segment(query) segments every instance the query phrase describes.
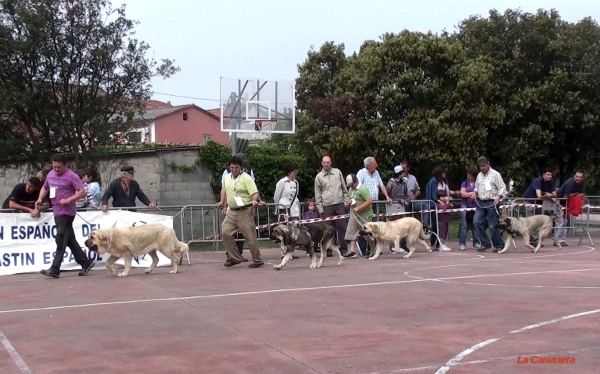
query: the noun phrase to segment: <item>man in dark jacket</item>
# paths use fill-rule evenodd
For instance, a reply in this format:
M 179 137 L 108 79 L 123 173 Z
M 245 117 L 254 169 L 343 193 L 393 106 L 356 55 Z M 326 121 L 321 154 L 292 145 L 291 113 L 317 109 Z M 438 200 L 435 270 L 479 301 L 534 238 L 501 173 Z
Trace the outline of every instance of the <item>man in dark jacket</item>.
M 113 207 L 136 207 L 136 196 L 142 203 L 146 205 L 152 210 L 156 207 L 155 206 L 141 189 L 138 183 L 134 179 L 134 175 L 135 171 L 133 166 L 125 165 L 121 167 L 122 176 L 112 181 L 102 198 L 102 211 L 106 212 L 108 209 L 108 201 L 112 196 L 113 200 Z

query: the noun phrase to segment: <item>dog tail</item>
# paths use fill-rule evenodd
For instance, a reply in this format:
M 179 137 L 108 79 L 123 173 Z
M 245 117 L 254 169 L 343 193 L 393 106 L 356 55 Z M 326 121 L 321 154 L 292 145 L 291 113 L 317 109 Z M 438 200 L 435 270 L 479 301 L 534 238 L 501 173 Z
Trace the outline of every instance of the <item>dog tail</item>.
M 423 240 L 430 240 L 431 236 L 431 230 L 427 227 L 422 227 L 419 236 L 419 238 Z

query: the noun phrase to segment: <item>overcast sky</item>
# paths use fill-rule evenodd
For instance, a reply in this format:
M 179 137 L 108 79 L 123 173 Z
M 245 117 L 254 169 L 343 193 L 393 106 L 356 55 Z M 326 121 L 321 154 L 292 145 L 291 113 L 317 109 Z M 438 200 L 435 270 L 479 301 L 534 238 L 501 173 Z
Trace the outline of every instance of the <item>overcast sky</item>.
M 141 22 L 136 29 L 138 38 L 149 43 L 155 58 L 173 58 L 182 71 L 168 80 L 156 79 L 153 83 L 155 93 L 153 99 L 170 102 L 174 105 L 194 103 L 202 108 L 209 109 L 218 107 L 220 76 L 292 80 L 297 77 L 297 65 L 303 63 L 311 46 L 317 49 L 325 42 L 345 43 L 347 55 L 357 50 L 365 40 L 376 40 L 386 32 L 399 32 L 405 29 L 424 32 L 452 31 L 461 20 L 476 14 L 487 16 L 490 9 L 506 10 L 520 8 L 524 11 L 534 12 L 538 9 L 557 9 L 564 20 L 575 22 L 587 16 L 598 20 L 600 16 L 600 1 L 554 0 L 463 0 L 447 1 L 405 0 L 251 0 L 112 0 L 114 5 L 127 4 L 127 17 Z M 169 96 L 163 94 L 185 96 L 189 98 Z

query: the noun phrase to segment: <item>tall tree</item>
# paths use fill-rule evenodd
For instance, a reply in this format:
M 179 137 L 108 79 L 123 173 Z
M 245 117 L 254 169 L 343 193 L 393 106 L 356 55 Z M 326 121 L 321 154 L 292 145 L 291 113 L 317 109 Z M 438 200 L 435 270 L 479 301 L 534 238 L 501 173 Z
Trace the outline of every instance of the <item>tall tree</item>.
M 490 157 L 500 163 L 522 190 L 543 166 L 555 167 L 563 181 L 570 176 L 576 167 L 586 160 L 598 160 L 598 152 L 594 140 L 600 136 L 600 63 L 600 29 L 595 21 L 587 17 L 577 23 L 570 23 L 561 19 L 557 11 L 539 11 L 535 14 L 510 9 L 503 13 L 492 10 L 487 18 L 472 17 L 462 22 L 455 36 L 471 59 L 486 57 L 492 61 L 489 72 L 497 88 L 490 103 L 505 108 L 506 116 L 501 126 L 488 129 L 486 147 Z
M 346 172 L 355 171 L 362 167 L 362 159 L 368 156 L 376 156 L 384 174 L 388 174 L 392 166 L 407 158 L 419 164 L 421 181 L 430 176 L 430 171 L 437 163 L 449 166 L 457 177 L 463 177 L 465 170 L 483 150 L 487 126 L 497 126 L 504 117 L 503 109 L 486 103 L 495 88 L 488 71 L 490 62 L 485 59 L 468 60 L 461 46 L 446 35 L 441 36 L 404 31 L 399 34 L 384 34 L 379 41 L 366 41 L 358 53 L 347 58 L 341 53 L 331 53 L 332 43 L 325 44 L 319 52 L 311 51 L 305 64 L 299 67 L 300 76 L 297 81 L 297 91 L 305 96 L 298 100 L 301 114 L 294 142 L 308 153 L 330 153 L 339 168 Z M 334 74 L 328 74 L 332 66 L 340 67 Z
M 114 132 L 127 132 L 126 124 L 136 111 L 143 111 L 142 102 L 151 96 L 150 79 L 158 76 L 166 78 L 179 71 L 168 58 L 159 62 L 147 56 L 150 45 L 133 37 L 136 22 L 125 17 L 125 5 L 114 9 L 108 0 L 0 0 L 0 136 L 3 144 L 10 148 L 0 147 L 0 158 L 6 163 L 22 160 L 38 167 L 47 162 L 49 154 L 57 151 L 73 153 L 77 164 L 83 165 L 94 159 L 100 146 L 111 144 Z

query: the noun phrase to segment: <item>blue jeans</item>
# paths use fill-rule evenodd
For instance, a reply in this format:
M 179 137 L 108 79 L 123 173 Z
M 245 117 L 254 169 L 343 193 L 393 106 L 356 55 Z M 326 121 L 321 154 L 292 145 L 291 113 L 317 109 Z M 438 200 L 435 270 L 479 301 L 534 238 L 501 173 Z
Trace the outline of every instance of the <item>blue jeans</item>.
M 467 213 L 474 213 L 472 212 L 461 211 L 460 214 L 461 219 L 459 229 L 459 245 L 463 245 L 466 246 L 466 240 L 467 232 L 469 229 L 472 233 L 473 239 L 473 245 L 481 244 L 477 236 L 475 228 L 473 222 L 467 222 Z M 461 204 L 461 208 L 467 208 L 466 205 Z
M 478 205 L 476 209 L 474 219 L 475 233 L 483 248 L 490 246 L 490 241 L 486 233 L 486 228 L 489 228 L 492 233 L 492 243 L 495 248 L 504 248 L 504 241 L 497 227 L 499 217 L 497 208 L 493 203 L 493 201 L 484 201 L 478 200 Z

